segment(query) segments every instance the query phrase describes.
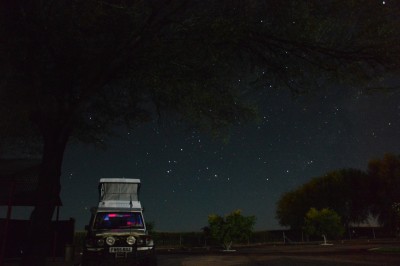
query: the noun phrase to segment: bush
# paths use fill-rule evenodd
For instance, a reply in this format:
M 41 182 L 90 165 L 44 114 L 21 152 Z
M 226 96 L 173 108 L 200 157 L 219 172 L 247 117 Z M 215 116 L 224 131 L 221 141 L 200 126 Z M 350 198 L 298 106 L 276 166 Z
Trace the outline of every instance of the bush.
M 341 219 L 339 215 L 335 211 L 325 208 L 319 211 L 315 208 L 311 208 L 307 213 L 305 219 L 305 224 L 304 229 L 306 233 L 310 236 L 324 236 L 327 238 L 337 238 L 343 235 L 345 229 L 341 223 Z
M 223 217 L 213 214 L 208 217 L 209 225 L 210 232 L 212 237 L 216 238 L 223 246 L 228 251 L 231 247 L 234 241 L 239 241 L 248 240 L 252 232 L 253 227 L 255 223 L 255 216 L 243 216 L 240 210 L 237 210 Z

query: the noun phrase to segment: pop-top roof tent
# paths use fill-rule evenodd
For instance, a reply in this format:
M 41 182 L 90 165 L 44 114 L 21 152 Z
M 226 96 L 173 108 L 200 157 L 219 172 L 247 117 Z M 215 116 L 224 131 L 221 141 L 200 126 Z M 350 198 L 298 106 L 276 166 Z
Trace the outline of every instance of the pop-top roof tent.
M 138 195 L 140 187 L 140 179 L 111 178 L 101 178 L 99 182 L 99 208 L 124 208 L 141 209 L 141 204 L 139 200 L 139 195 Z

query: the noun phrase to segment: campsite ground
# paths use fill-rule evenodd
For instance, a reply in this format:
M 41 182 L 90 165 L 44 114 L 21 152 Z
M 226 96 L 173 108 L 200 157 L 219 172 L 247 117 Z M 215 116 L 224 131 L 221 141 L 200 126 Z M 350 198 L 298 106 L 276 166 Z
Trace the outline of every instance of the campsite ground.
M 332 245 L 309 244 L 299 245 L 287 245 L 277 244 L 259 245 L 248 247 L 239 247 L 236 252 L 223 252 L 211 251 L 207 253 L 195 251 L 161 250 L 158 257 L 160 266 L 185 265 L 189 266 L 194 265 L 205 265 L 209 266 L 224 265 L 270 265 L 274 266 L 293 265 L 319 265 L 323 266 L 344 265 L 400 265 L 400 242 L 396 241 L 372 241 L 364 240 L 362 241 L 355 241 L 337 242 Z
M 188 266 L 203 265 L 207 266 L 232 265 L 246 265 L 250 266 L 257 265 L 281 266 L 285 265 L 318 265 L 323 266 L 344 265 L 348 266 L 353 265 L 400 265 L 400 241 L 396 240 L 359 240 L 355 241 L 334 242 L 333 245 L 321 245 L 317 243 L 307 244 L 288 245 L 278 244 L 267 244 L 237 247 L 235 252 L 226 252 L 215 249 L 210 249 L 198 248 L 192 249 L 170 248 L 160 248 L 158 251 L 158 266 L 174 266 L 181 265 Z M 65 262 L 62 258 L 50 259 L 48 265 L 63 266 L 80 265 L 80 259 L 79 254 L 76 254 L 73 262 Z M 10 266 L 18 265 L 18 261 L 12 260 L 5 263 L 5 265 Z

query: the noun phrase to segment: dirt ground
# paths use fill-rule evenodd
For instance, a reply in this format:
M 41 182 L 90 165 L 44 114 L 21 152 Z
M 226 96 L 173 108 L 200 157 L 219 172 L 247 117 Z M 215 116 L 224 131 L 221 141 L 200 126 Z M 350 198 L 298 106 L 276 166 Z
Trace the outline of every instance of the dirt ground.
M 272 245 L 257 245 L 249 247 L 238 247 L 236 252 L 225 252 L 219 251 L 201 252 L 194 250 L 186 250 L 182 251 L 176 250 L 160 250 L 158 258 L 159 262 L 159 266 L 166 266 L 181 265 L 188 266 L 203 265 L 207 266 L 228 265 L 266 265 L 270 266 L 313 265 L 329 266 L 340 265 L 376 265 L 382 266 L 386 265 L 391 266 L 400 265 L 400 253 L 387 253 L 375 251 L 376 249 L 383 248 L 396 247 L 400 248 L 400 242 L 396 241 L 366 241 L 337 242 L 330 245 L 309 244 L 303 245 L 284 245 L 280 244 Z
M 180 265 L 185 266 L 222 266 L 245 265 L 250 266 L 257 265 L 280 266 L 314 265 L 327 266 L 342 265 L 346 266 L 357 265 L 362 265 L 391 266 L 400 265 L 400 252 L 395 253 L 379 252 L 376 249 L 396 247 L 400 250 L 400 241 L 391 240 L 383 241 L 360 240 L 362 241 L 353 241 L 335 242 L 330 245 L 321 245 L 317 243 L 311 244 L 283 245 L 279 243 L 236 247 L 236 251 L 226 252 L 216 249 L 207 250 L 203 248 L 191 249 L 169 248 L 158 248 L 158 266 L 176 266 Z M 47 265 L 54 266 L 71 266 L 80 264 L 80 255 L 76 254 L 73 260 L 67 262 L 62 258 L 49 258 Z M 18 265 L 18 260 L 9 260 L 3 265 L 10 266 L 14 266 Z

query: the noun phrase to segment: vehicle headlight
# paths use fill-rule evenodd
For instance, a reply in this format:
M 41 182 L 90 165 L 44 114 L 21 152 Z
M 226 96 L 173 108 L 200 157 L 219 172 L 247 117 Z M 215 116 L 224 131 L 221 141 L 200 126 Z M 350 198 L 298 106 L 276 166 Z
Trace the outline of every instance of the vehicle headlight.
M 104 244 L 104 240 L 105 239 L 101 238 L 97 240 L 97 245 L 99 246 L 103 246 Z
M 106 243 L 111 246 L 114 245 L 115 241 L 115 238 L 111 236 L 110 236 L 106 238 Z
M 130 245 L 131 245 L 135 244 L 136 240 L 137 239 L 133 236 L 129 236 L 128 238 L 127 236 L 126 242 Z

